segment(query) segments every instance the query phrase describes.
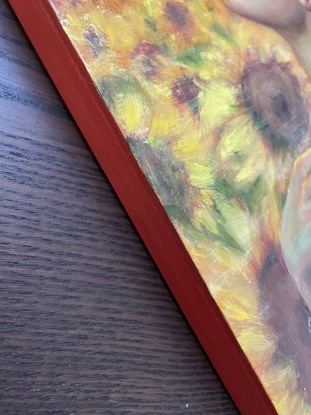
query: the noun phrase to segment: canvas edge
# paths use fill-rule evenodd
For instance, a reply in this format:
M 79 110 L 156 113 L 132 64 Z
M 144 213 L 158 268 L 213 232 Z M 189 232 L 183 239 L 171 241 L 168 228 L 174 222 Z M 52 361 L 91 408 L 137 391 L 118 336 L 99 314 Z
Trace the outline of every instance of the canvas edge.
M 276 410 L 216 304 L 158 199 L 139 167 L 122 134 L 102 100 L 76 51 L 63 31 L 51 6 L 46 0 L 8 0 L 12 7 L 85 138 L 112 185 L 177 301 L 195 333 L 233 399 L 243 415 L 277 415 Z M 170 259 L 175 258 L 174 264 Z

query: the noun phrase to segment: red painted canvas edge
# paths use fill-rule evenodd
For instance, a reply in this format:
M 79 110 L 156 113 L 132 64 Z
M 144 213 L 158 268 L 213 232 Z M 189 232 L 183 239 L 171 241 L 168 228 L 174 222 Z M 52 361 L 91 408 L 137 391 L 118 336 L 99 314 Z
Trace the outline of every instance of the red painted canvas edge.
M 243 415 L 276 415 L 277 413 L 268 396 L 213 299 L 158 199 L 141 171 L 122 134 L 98 93 L 80 58 L 62 29 L 52 8 L 46 0 L 9 0 L 30 39 L 83 134 L 155 261 L 182 310 L 199 340 L 236 404 Z

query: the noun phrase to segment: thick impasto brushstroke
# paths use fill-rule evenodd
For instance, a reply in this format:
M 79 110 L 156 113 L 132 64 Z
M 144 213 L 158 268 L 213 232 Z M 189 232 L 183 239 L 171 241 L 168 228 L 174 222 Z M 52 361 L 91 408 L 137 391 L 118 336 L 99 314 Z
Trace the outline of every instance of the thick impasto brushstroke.
M 155 191 L 203 278 L 273 402 L 280 415 L 311 415 L 311 316 L 311 235 L 310 180 L 311 172 L 310 127 L 309 123 L 311 84 L 311 24 L 310 1 L 302 0 L 152 0 L 50 0 L 64 29 L 80 55 L 106 104 L 116 120 L 141 168 Z

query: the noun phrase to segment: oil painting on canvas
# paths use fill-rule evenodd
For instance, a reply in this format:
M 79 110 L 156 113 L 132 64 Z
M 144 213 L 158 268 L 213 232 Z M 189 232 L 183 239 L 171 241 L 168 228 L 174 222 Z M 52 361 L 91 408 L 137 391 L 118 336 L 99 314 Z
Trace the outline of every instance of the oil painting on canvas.
M 278 414 L 311 414 L 311 146 L 309 121 L 311 90 L 311 2 L 295 0 L 70 0 L 49 0 L 69 38 L 77 50 L 106 104 L 119 126 L 138 163 L 156 193 L 211 293 L 275 406 Z

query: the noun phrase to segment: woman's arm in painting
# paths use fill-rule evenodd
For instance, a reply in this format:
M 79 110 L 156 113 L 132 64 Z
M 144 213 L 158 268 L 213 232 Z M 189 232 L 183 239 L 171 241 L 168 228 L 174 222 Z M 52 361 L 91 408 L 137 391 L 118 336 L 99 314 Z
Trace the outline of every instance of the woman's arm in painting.
M 300 29 L 294 30 L 283 29 L 278 32 L 285 38 L 292 48 L 301 64 L 304 68 L 308 75 L 311 77 L 311 17 L 311 13 L 307 11 L 304 25 Z
M 244 17 L 273 28 L 289 43 L 308 75 L 311 77 L 311 53 L 310 49 L 311 41 L 311 0 L 252 0 L 225 0 L 228 7 L 234 12 Z

